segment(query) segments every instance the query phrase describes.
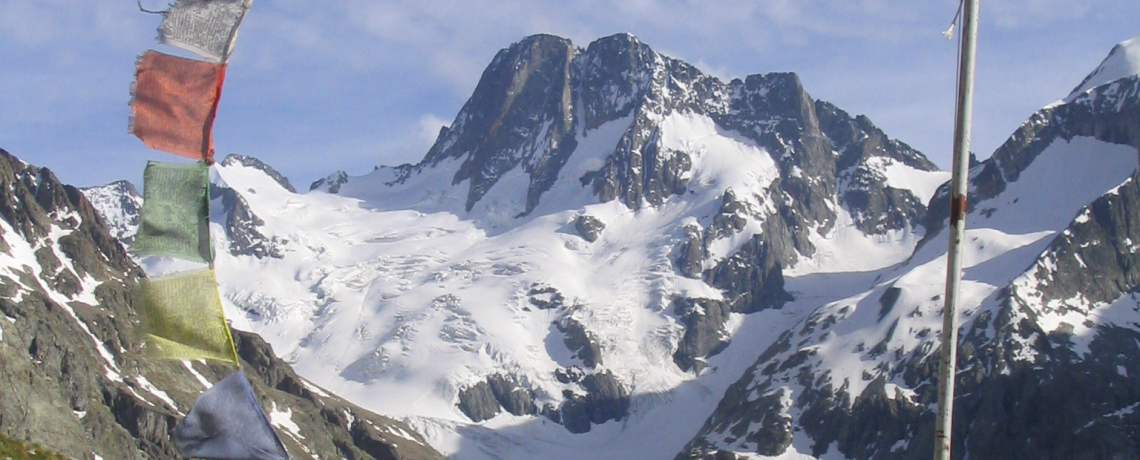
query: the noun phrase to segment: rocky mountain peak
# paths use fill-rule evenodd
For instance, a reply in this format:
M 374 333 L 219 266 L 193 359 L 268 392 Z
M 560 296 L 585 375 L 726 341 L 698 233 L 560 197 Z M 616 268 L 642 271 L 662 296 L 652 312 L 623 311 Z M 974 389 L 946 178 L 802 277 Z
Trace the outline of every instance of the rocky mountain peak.
M 348 181 L 348 177 L 347 173 L 341 170 L 335 172 L 313 182 L 310 186 L 310 191 L 317 190 L 321 190 L 325 192 L 335 194 L 339 192 L 341 186 Z M 448 128 L 441 128 L 441 134 L 446 131 Z
M 447 158 L 462 158 L 463 163 L 453 177 L 452 184 L 469 181 L 466 205 L 468 212 L 503 175 L 519 166 L 531 175 L 531 183 L 526 212 L 537 206 L 538 196 L 551 185 L 553 172 L 557 171 L 575 145 L 572 133 L 574 128 L 571 62 L 577 51 L 568 40 L 548 35 L 536 35 L 527 38 L 499 52 L 484 72 L 472 96 L 461 110 L 450 129 L 444 130 L 419 166 L 436 165 Z
M 384 169 L 386 186 L 402 185 L 413 176 L 448 173 L 451 185 L 461 187 L 463 210 L 469 213 L 510 173 L 525 177 L 525 191 L 514 185 L 499 186 L 499 202 L 484 205 L 502 212 L 504 198 L 520 202 L 513 218 L 530 215 L 559 179 L 576 180 L 600 202 L 618 200 L 631 210 L 660 204 L 685 192 L 695 151 L 662 146 L 671 133 L 662 131 L 665 118 L 685 114 L 711 119 L 719 129 L 738 135 L 767 151 L 779 168 L 779 183 L 769 194 L 786 195 L 792 208 L 784 213 L 788 227 L 801 234 L 811 227 L 825 235 L 836 219 L 834 205 L 850 207 L 867 233 L 917 226 L 916 216 L 924 214 L 925 197 L 849 197 L 845 189 L 837 199 L 838 175 L 876 156 L 924 171 L 937 169 L 918 152 L 887 137 L 865 117 L 855 119 L 825 102 L 812 100 L 795 73 L 755 75 L 725 83 L 682 61 L 663 56 L 630 34 L 618 34 L 597 39 L 582 50 L 568 40 L 550 35 L 530 36 L 500 51 L 485 70 L 475 90 L 450 127 L 443 128 L 435 144 L 418 164 Z M 578 146 L 602 127 L 622 123 L 623 135 L 604 150 L 579 151 Z M 586 170 L 576 169 L 569 178 L 563 169 L 573 156 L 600 156 L 602 163 Z M 336 177 L 313 186 L 335 193 L 352 178 Z M 861 181 L 862 189 L 886 193 L 881 175 Z M 905 207 L 904 217 L 891 216 L 887 202 Z M 924 208 L 918 212 L 908 211 L 916 206 Z
M 281 174 L 275 169 L 269 165 L 254 157 L 235 154 L 230 154 L 221 162 L 222 166 L 229 166 L 240 165 L 246 167 L 253 168 L 261 171 L 271 178 L 289 192 L 296 193 L 296 191 L 287 178 Z

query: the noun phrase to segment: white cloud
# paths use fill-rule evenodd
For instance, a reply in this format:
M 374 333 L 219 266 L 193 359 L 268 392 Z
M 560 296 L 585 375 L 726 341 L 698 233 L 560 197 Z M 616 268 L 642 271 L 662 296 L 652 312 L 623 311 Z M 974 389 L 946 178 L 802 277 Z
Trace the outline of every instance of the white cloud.
M 448 125 L 447 120 L 430 113 L 421 116 L 418 122 L 420 139 L 426 143 L 426 147 L 424 149 L 424 153 L 435 142 L 440 132 L 441 128 Z

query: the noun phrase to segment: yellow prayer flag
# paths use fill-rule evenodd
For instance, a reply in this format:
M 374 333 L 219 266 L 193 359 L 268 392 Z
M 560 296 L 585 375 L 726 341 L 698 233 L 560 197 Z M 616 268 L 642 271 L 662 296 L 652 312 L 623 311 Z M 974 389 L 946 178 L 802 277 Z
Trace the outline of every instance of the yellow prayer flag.
M 153 357 L 164 359 L 208 359 L 231 362 L 240 366 L 229 329 L 225 319 L 218 293 L 215 275 L 211 268 L 143 281 L 142 286 L 143 307 L 139 312 L 145 336 L 145 348 L 147 353 Z

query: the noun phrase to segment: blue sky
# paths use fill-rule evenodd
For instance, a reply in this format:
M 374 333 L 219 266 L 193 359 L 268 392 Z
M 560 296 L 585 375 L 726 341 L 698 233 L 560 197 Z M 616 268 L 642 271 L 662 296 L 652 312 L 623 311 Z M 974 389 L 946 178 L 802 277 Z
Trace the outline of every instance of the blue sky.
M 830 101 L 852 114 L 866 114 L 889 135 L 915 146 L 945 169 L 950 163 L 956 44 L 941 37 L 957 6 L 957 0 L 750 0 L 696 1 L 498 0 L 494 1 L 256 0 L 242 27 L 229 68 L 214 133 L 219 158 L 231 152 L 254 155 L 276 167 L 303 190 L 312 181 L 338 169 L 361 175 L 376 165 L 418 161 L 425 154 L 441 125 L 450 123 L 496 52 L 529 34 L 548 33 L 570 38 L 578 46 L 617 32 L 630 32 L 659 52 L 689 62 L 723 79 L 777 71 L 796 71 L 813 97 Z M 0 147 L 34 164 L 51 168 L 63 181 L 86 187 L 125 178 L 137 182 L 147 159 L 178 161 L 176 157 L 148 149 L 126 131 L 129 94 L 135 59 L 148 48 L 175 52 L 154 41 L 159 17 L 138 12 L 135 0 L 2 0 L 0 8 Z M 1035 110 L 1067 95 L 1105 57 L 1114 44 L 1140 34 L 1140 3 L 1132 0 L 982 0 L 973 149 L 984 159 Z M 161 10 L 167 0 L 143 0 L 145 7 Z

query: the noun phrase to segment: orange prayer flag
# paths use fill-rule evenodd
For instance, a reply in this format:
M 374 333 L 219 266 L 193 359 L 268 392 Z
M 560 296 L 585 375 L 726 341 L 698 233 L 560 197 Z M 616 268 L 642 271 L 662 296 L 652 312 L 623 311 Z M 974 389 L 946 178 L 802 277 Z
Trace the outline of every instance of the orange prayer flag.
M 136 80 L 132 87 L 131 114 L 128 132 L 136 136 L 148 147 L 181 156 L 212 163 L 213 152 L 212 127 L 224 78 L 225 65 L 182 58 L 150 50 L 139 59 L 136 65 Z

